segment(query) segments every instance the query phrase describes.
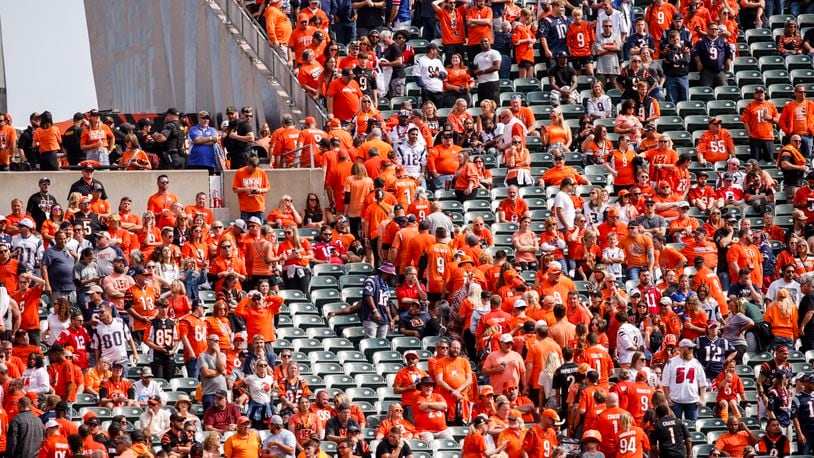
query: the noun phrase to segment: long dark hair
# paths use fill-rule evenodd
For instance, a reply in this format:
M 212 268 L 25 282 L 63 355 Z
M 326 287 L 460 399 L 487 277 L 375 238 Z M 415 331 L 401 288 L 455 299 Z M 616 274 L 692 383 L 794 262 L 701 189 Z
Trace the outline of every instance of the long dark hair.
M 51 112 L 47 111 L 44 111 L 40 116 L 40 127 L 45 129 L 51 127 L 53 124 L 53 120 Z

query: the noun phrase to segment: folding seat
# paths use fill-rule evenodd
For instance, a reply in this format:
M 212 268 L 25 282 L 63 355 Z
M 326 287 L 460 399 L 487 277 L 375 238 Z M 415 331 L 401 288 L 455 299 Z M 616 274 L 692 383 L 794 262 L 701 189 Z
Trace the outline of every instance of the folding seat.
M 88 412 L 93 412 L 100 421 L 111 420 L 113 416 L 112 410 L 107 408 L 101 407 L 94 407 L 83 407 L 79 409 L 78 413 L 81 418 Z
M 769 85 L 767 89 L 768 95 L 769 100 L 786 99 L 790 99 L 794 98 L 794 86 L 787 82 L 785 83 L 778 83 Z M 785 105 L 777 105 L 778 109 L 782 111 L 782 107 Z
M 721 86 L 714 89 L 714 98 L 717 100 L 735 100 L 735 101 L 740 99 L 740 89 L 736 86 Z
M 369 387 L 363 386 L 358 388 L 348 388 L 345 392 L 351 402 L 365 401 L 375 399 L 376 395 L 376 391 Z
M 406 94 L 407 96 L 420 97 L 421 95 L 421 89 L 419 85 L 415 82 L 407 82 L 405 88 Z
M 706 434 L 695 431 L 690 431 L 690 438 L 692 442 L 693 446 L 696 445 L 706 444 L 707 440 Z
M 414 337 L 405 336 L 403 337 L 396 337 L 392 339 L 391 348 L 395 351 L 403 352 L 412 349 L 421 349 L 421 342 L 418 338 Z
M 749 51 L 752 56 L 758 58 L 764 56 L 777 54 L 777 47 L 774 42 L 768 41 L 770 42 L 759 42 L 753 43 L 749 45 Z M 764 28 L 759 30 L 765 30 Z
M 673 116 L 677 115 L 677 111 L 676 106 L 673 102 L 665 101 L 657 101 L 660 109 L 661 115 L 666 116 Z
M 324 363 L 335 363 L 339 362 L 337 355 L 333 352 L 330 351 L 318 350 L 322 348 L 321 345 L 314 349 L 310 350 L 307 356 L 308 360 L 311 364 Z
M 814 69 L 810 68 L 796 69 L 790 70 L 790 75 L 792 85 L 803 84 L 809 84 L 814 83 Z
M 500 79 L 499 84 L 500 94 L 507 93 L 512 93 L 514 92 L 512 80 L 506 79 Z M 517 92 L 517 94 L 521 95 L 522 99 L 525 100 L 525 94 Z
M 525 99 L 525 94 L 520 92 L 515 92 L 511 91 L 511 86 L 509 86 L 509 91 L 505 92 L 501 92 L 499 96 L 499 106 L 504 107 L 509 107 L 511 100 L 514 96 L 519 96 L 523 102 Z
M 749 56 L 742 56 L 734 58 L 732 72 L 736 73 L 743 70 L 759 70 L 758 60 L 753 57 Z
M 797 16 L 797 21 L 801 29 L 804 27 L 810 27 L 814 26 L 814 14 L 801 14 Z
M 709 121 L 711 117 L 704 115 L 694 115 L 690 116 L 684 117 L 684 127 L 687 131 L 692 132 L 694 136 L 696 132 L 700 131 L 702 132 L 707 130 L 709 125 Z
M 326 338 L 322 340 L 322 345 L 324 350 L 329 351 L 336 353 L 340 351 L 351 350 L 355 350 L 355 346 L 349 338 L 345 337 L 340 338 L 336 337 L 337 338 Z M 356 329 L 362 329 L 360 327 Z
M 292 343 L 294 350 L 308 354 L 313 351 L 318 351 L 322 350 L 322 342 L 316 339 L 302 338 L 293 340 Z
M 416 54 L 426 54 L 430 43 L 426 40 L 422 39 L 412 39 L 407 42 L 408 45 L 412 45 Z
M 519 227 L 516 223 L 495 223 L 491 225 L 491 231 L 494 236 L 499 234 L 504 235 L 510 235 L 517 231 Z
M 771 42 L 771 31 L 767 29 L 759 28 L 761 29 L 754 29 L 746 30 L 745 33 L 746 42 L 750 45 L 761 42 Z M 760 57 L 758 56 L 753 56 L 754 57 Z
M 540 91 L 541 86 L 540 84 L 540 80 L 536 78 L 518 78 L 513 81 L 513 86 L 515 91 L 524 93 L 528 94 L 536 91 Z
M 545 92 L 537 90 L 536 91 L 528 92 L 526 98 L 527 105 L 531 107 L 542 105 L 550 105 L 551 99 L 550 92 Z
M 586 114 L 586 110 L 584 106 L 580 104 L 566 104 L 559 107 L 565 119 L 580 119 Z
M 386 380 L 381 376 L 377 374 L 372 374 L 362 373 L 364 374 L 359 374 L 354 377 L 357 386 L 363 387 L 367 387 L 373 389 L 377 389 L 380 387 L 388 386 Z
M 311 292 L 311 298 L 314 304 L 315 305 L 320 308 L 326 304 L 334 302 L 339 301 L 341 297 L 341 295 L 338 289 L 332 289 L 318 289 Z M 312 282 L 314 280 L 319 277 L 313 277 Z M 332 280 L 336 283 L 336 278 Z
M 309 285 L 309 293 L 313 293 L 315 290 L 328 289 L 334 289 L 338 287 L 337 278 L 330 275 L 317 275 L 313 276 Z
M 169 381 L 170 383 L 170 389 L 173 391 L 182 391 L 188 393 L 194 392 L 197 388 L 199 383 L 197 379 L 191 378 L 174 378 Z
M 715 99 L 713 89 L 707 86 L 701 86 L 697 87 L 693 87 L 689 88 L 689 101 L 702 101 L 704 102 Z
M 471 224 L 475 219 L 479 217 L 483 218 L 486 224 L 493 224 L 496 220 L 495 215 L 492 211 L 488 210 L 482 211 L 469 211 L 464 213 L 463 218 L 465 224 Z
M 326 326 L 324 319 L 318 315 L 298 315 L 293 317 L 292 322 L 293 327 L 299 327 L 305 329 L 315 327 L 322 327 Z
M 337 337 L 337 333 L 329 327 L 315 327 L 313 328 L 309 328 L 305 330 L 307 338 L 312 339 L 316 339 L 320 341 L 326 338 Z
M 296 328 L 285 328 L 276 330 L 276 336 L 279 338 L 290 340 L 306 338 L 306 334 L 304 330 Z
M 699 115 L 707 115 L 707 104 L 703 102 L 699 101 L 683 101 L 677 103 L 677 110 L 678 116 L 683 118 L 688 116 Z
M 724 430 L 716 430 L 707 432 L 707 439 L 708 443 L 715 443 L 720 436 L 728 432 L 725 428 Z
M 358 314 L 349 314 L 347 315 L 340 315 L 331 317 L 328 321 L 328 326 L 338 335 L 343 334 L 346 329 L 361 326 L 361 321 Z
M 284 349 L 289 349 L 293 351 L 293 347 L 292 342 L 286 339 L 278 338 L 272 344 L 272 348 L 277 352 L 281 351 Z
M 441 201 L 456 201 L 456 197 L 454 191 L 450 190 L 438 190 L 433 193 L 435 200 Z
M 768 20 L 769 24 L 769 28 L 774 30 L 779 28 L 782 29 L 787 21 L 796 21 L 795 15 L 787 14 L 778 14 L 770 16 Z
M 286 289 L 278 291 L 278 296 L 284 299 L 286 304 L 290 304 L 294 302 L 307 302 L 308 300 L 304 292 L 297 290 L 284 290 Z
M 757 84 L 762 85 L 763 81 L 761 72 L 756 70 L 746 70 L 735 73 L 736 85 L 740 87 L 750 84 Z
M 339 285 L 340 289 L 351 287 L 362 287 L 365 280 L 370 274 L 347 274 L 339 279 Z
M 764 56 L 759 58 L 758 61 L 759 71 L 764 72 L 770 70 L 786 70 L 785 60 L 782 56 L 774 55 L 769 56 Z
M 374 366 L 367 362 L 346 362 L 342 364 L 346 375 L 353 377 L 358 374 L 367 373 L 365 374 L 375 373 Z
M 470 200 L 463 203 L 463 211 L 478 210 L 483 210 L 490 209 L 490 202 L 486 200 L 481 200 Z
M 665 135 L 669 136 L 675 146 L 684 146 L 689 147 L 693 146 L 691 133 L 681 130 L 683 131 L 672 131 L 664 132 Z
M 347 362 L 367 362 L 368 360 L 362 352 L 355 350 L 345 350 L 337 352 L 337 356 L 340 364 L 344 364 Z
M 710 116 L 716 116 L 724 114 L 737 114 L 736 107 L 736 103 L 730 100 L 715 100 L 707 102 L 707 114 Z
M 732 129 L 742 127 L 743 123 L 740 117 L 740 115 L 736 114 L 722 114 L 717 116 L 717 117 L 723 121 L 722 126 L 727 129 Z
M 770 86 L 774 84 L 790 84 L 790 79 L 788 71 L 784 69 L 777 70 L 770 70 L 762 71 L 763 77 L 763 81 L 766 86 Z
M 373 353 L 371 360 L 374 364 L 389 362 L 397 362 L 395 363 L 403 362 L 403 355 L 398 352 L 390 350 L 384 350 Z
M 306 302 L 300 302 L 298 303 L 294 303 L 290 305 L 289 310 L 292 316 L 305 315 L 316 315 L 319 313 L 316 306 L 314 304 Z
M 661 116 L 655 120 L 656 129 L 658 133 L 663 133 L 667 131 L 682 130 L 684 129 L 684 123 L 682 117 L 674 116 Z
M 394 97 L 390 99 L 390 109 L 397 110 L 401 109 L 403 103 L 407 101 L 411 102 L 413 107 L 419 106 L 419 101 L 417 97 L 407 96 L 402 96 L 398 97 Z
M 342 301 L 351 304 L 361 299 L 363 294 L 362 288 L 358 287 L 348 287 L 343 289 L 341 293 Z
M 128 421 L 135 423 L 139 418 L 147 409 L 143 407 L 131 406 L 122 406 L 120 407 L 114 407 L 112 413 L 115 416 L 121 415 L 125 417 Z
M 359 349 L 369 360 L 375 352 L 383 350 L 391 350 L 391 346 L 390 342 L 386 339 L 382 338 L 364 338 L 359 343 Z
M 698 419 L 696 428 L 699 432 L 706 433 L 711 431 L 722 430 L 726 430 L 726 426 L 724 421 L 719 418 L 708 418 L 706 419 Z

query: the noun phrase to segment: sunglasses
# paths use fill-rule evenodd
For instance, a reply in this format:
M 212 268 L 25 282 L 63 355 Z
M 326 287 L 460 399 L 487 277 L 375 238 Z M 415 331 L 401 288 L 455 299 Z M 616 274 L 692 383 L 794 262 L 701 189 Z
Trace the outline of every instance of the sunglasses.
M 232 245 L 222 245 L 221 248 L 228 249 L 232 247 Z

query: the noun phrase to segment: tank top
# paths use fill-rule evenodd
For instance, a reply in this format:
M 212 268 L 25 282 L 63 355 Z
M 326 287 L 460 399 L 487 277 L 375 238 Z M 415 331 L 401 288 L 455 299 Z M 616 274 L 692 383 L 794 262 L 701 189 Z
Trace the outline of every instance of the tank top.
M 256 276 L 271 276 L 273 273 L 269 266 L 266 262 L 264 252 L 270 241 L 262 239 L 252 242 L 247 251 L 247 266 L 249 275 Z

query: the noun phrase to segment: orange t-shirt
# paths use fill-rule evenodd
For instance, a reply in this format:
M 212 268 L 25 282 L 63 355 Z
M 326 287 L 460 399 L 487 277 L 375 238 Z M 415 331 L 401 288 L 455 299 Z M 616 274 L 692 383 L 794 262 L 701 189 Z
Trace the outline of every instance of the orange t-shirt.
M 647 23 L 649 32 L 653 37 L 656 43 L 660 42 L 666 30 L 668 30 L 672 21 L 673 15 L 679 11 L 670 3 L 665 2 L 660 6 L 652 4 L 647 9 L 645 13 L 645 20 Z
M 443 8 L 437 11 L 436 14 L 440 24 L 442 44 L 446 45 L 457 44 L 464 44 L 465 40 L 464 25 L 465 21 L 466 11 L 463 7 L 458 7 L 451 12 Z
M 493 16 L 492 9 L 488 6 L 484 6 L 480 8 L 473 6 L 466 9 L 466 20 L 474 19 L 487 20 L 489 25 L 468 25 L 467 30 L 467 44 L 471 46 L 477 46 L 483 38 L 488 38 L 490 42 L 494 42 L 492 28 Z
M 81 146 L 87 146 L 95 144 L 101 140 L 103 148 L 111 149 L 115 142 L 115 138 L 113 133 L 107 125 L 100 123 L 97 128 L 91 128 L 83 129 L 81 137 Z
M 478 182 L 478 173 L 477 166 L 473 163 L 469 161 L 457 175 L 455 179 L 454 190 L 465 191 L 471 183 L 474 190 Z
M 291 22 L 287 15 L 274 5 L 269 5 L 264 12 L 266 20 L 266 30 L 270 42 L 274 44 L 289 44 L 293 30 Z
M 768 101 L 764 101 L 760 102 L 753 100 L 744 109 L 741 115 L 742 122 L 749 127 L 749 137 L 762 140 L 774 140 L 773 124 L 768 119 L 778 116 L 778 111 L 774 104 Z
M 179 319 L 179 336 L 186 336 L 190 345 L 195 353 L 193 356 L 184 346 L 184 357 L 187 361 L 195 359 L 201 353 L 206 350 L 207 346 L 206 339 L 206 323 L 201 319 L 189 313 Z
M 17 144 L 17 139 L 16 130 L 8 125 L 0 127 L 0 165 L 10 165 L 10 157 L 12 148 Z
M 524 199 L 518 197 L 513 203 L 507 198 L 501 201 L 497 209 L 497 212 L 503 212 L 506 221 L 517 223 L 524 213 L 528 212 L 528 205 Z
M 420 233 L 410 239 L 407 248 L 407 259 L 404 265 L 409 266 L 418 267 L 421 256 L 425 253 L 430 246 L 436 243 L 436 240 L 434 236 L 427 233 Z
M 722 128 L 718 135 L 714 135 L 709 131 L 704 132 L 699 140 L 697 147 L 698 151 L 707 162 L 713 163 L 728 160 L 729 156 L 728 151 L 734 151 L 734 142 L 728 130 Z
M 522 61 L 534 62 L 534 55 L 533 51 L 534 39 L 529 26 L 518 23 L 514 27 L 512 33 L 512 42 L 514 45 L 516 62 L 518 64 Z M 525 40 L 530 39 L 533 41 L 520 44 L 517 43 L 521 40 Z
M 349 202 L 344 213 L 349 217 L 361 217 L 365 209 L 364 206 L 365 198 L 373 191 L 374 187 L 373 180 L 368 177 L 357 178 L 351 175 L 345 181 L 344 188 L 344 192 L 350 194 Z
M 464 439 L 462 449 L 462 458 L 480 458 L 484 456 L 487 449 L 486 441 L 483 435 L 479 432 L 477 432 L 468 434 Z
M 360 106 L 360 100 L 363 95 L 361 89 L 356 81 L 352 79 L 346 84 L 340 77 L 331 82 L 326 94 L 327 98 L 333 98 L 333 115 L 340 120 L 344 122 L 349 122 L 359 110 Z
M 288 46 L 293 50 L 296 57 L 296 62 L 300 64 L 304 63 L 302 57 L 305 50 L 311 47 L 313 40 L 313 36 L 319 29 L 308 25 L 305 29 L 298 27 L 294 28 L 289 39 Z
M 462 149 L 461 147 L 453 144 L 448 148 L 444 147 L 444 145 L 438 145 L 431 149 L 428 158 L 427 169 L 432 172 L 436 172 L 442 175 L 450 175 L 455 173 L 459 167 L 458 154 Z
M 525 450 L 529 458 L 550 458 L 553 454 L 554 449 L 558 446 L 558 442 L 557 435 L 553 428 L 549 428 L 544 431 L 538 423 L 526 432 L 522 445 L 523 450 Z
M 596 370 L 599 375 L 599 385 L 608 392 L 609 386 L 609 379 L 611 372 L 613 369 L 613 361 L 607 351 L 600 345 L 585 348 L 582 353 L 575 361 L 580 363 L 584 362 L 589 364 L 591 368 Z
M 362 217 L 367 224 L 367 232 L 366 236 L 370 239 L 377 239 L 380 235 L 380 227 L 382 222 L 389 218 L 390 213 L 392 209 L 391 205 L 384 202 L 377 202 L 371 204 L 365 208 Z
M 762 273 L 763 257 L 757 248 L 753 245 L 745 246 L 741 243 L 736 243 L 731 245 L 727 253 L 727 264 L 735 262 L 738 268 L 747 268 L 751 269 L 750 277 L 757 288 L 761 288 L 763 284 L 763 277 Z M 738 272 L 730 267 L 730 276 L 734 279 L 738 278 Z
M 618 150 L 614 150 L 611 154 L 614 168 L 617 172 L 617 175 L 614 179 L 614 185 L 623 186 L 633 185 L 635 182 L 635 167 L 633 166 L 633 162 L 636 155 L 634 151 L 631 149 L 626 152 L 622 152 Z
M 282 164 L 286 167 L 292 167 L 295 161 L 295 155 L 284 155 L 284 154 L 294 150 L 298 147 L 297 143 L 300 137 L 300 130 L 292 126 L 287 127 L 281 127 L 275 130 L 271 136 L 272 149 L 271 153 L 273 156 L 282 158 Z
M 153 213 L 156 217 L 156 226 L 160 229 L 167 224 L 162 225 L 161 222 L 167 220 L 162 215 L 163 210 L 170 210 L 172 205 L 177 202 L 179 202 L 179 198 L 173 193 L 166 192 L 165 194 L 155 193 L 148 198 L 147 209 Z
M 74 378 L 74 372 L 72 363 L 66 360 L 58 363 L 52 363 L 47 367 L 50 380 L 56 394 L 70 402 L 75 400 L 70 398 L 70 394 L 68 387 L 69 382 L 75 386 L 77 382 Z
M 264 298 L 265 307 L 261 309 L 248 306 L 251 300 L 248 296 L 238 303 L 237 307 L 234 312 L 237 316 L 243 317 L 246 323 L 247 340 L 251 342 L 255 335 L 262 335 L 267 343 L 276 341 L 276 337 L 274 323 L 274 316 L 278 314 L 285 300 L 278 296 L 268 296 Z
M 288 240 L 283 240 L 278 247 L 278 256 L 288 251 L 294 250 L 293 243 Z M 300 247 L 297 251 L 302 255 L 304 255 L 312 250 L 310 242 L 305 239 L 300 239 Z M 286 267 L 290 265 L 298 265 L 304 267 L 308 267 L 308 260 L 301 258 L 299 259 L 293 259 L 285 262 L 284 265 Z
M 573 23 L 567 28 L 566 41 L 570 56 L 575 57 L 584 57 L 591 56 L 593 44 L 595 40 L 595 30 L 591 22 L 581 21 L 579 24 Z
M 648 265 L 648 259 L 647 252 L 654 249 L 651 237 L 640 235 L 634 237 L 630 236 L 626 237 L 620 241 L 619 246 L 624 250 L 627 263 L 629 267 L 643 267 Z
M 626 393 L 627 401 L 627 409 L 634 419 L 634 424 L 640 424 L 645 414 L 652 406 L 652 397 L 655 392 L 655 390 L 644 382 L 634 382 L 628 389 Z
M 70 451 L 70 447 L 68 443 L 67 438 L 59 434 L 55 434 L 45 438 L 41 444 L 37 458 L 62 458 L 67 456 Z
M 417 384 L 421 378 L 427 376 L 426 372 L 419 368 L 411 369 L 405 367 L 398 371 L 393 382 L 393 386 L 404 387 Z M 421 392 L 417 390 L 415 391 L 406 391 L 401 394 L 401 402 L 403 406 L 407 406 L 412 405 L 414 397 Z
M 718 438 L 715 443 L 715 448 L 727 452 L 729 456 L 742 457 L 744 453 L 744 448 L 749 445 L 752 445 L 750 433 L 747 431 L 739 431 L 734 434 L 727 432 Z
M 52 126 L 46 129 L 41 127 L 36 129 L 34 132 L 33 140 L 35 143 L 39 143 L 39 149 L 40 153 L 53 152 L 61 150 L 62 138 L 61 134 L 56 126 Z

